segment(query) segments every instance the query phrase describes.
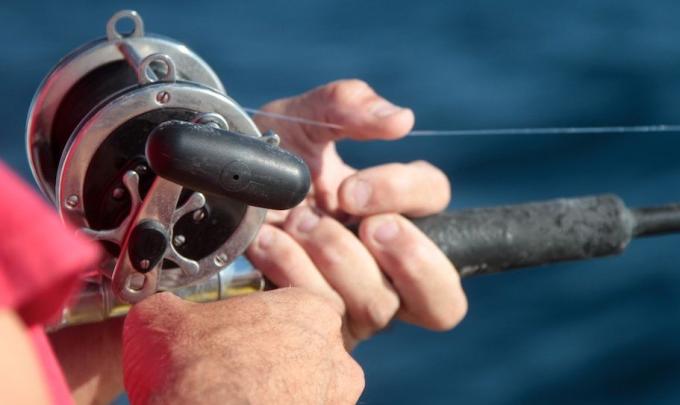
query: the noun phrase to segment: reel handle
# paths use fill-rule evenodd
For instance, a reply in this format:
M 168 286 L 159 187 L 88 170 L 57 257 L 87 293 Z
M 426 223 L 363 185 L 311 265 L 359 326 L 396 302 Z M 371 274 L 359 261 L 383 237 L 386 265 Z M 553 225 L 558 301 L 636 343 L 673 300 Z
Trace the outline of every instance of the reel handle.
M 173 120 L 161 124 L 152 131 L 148 138 L 146 146 L 146 156 L 150 166 L 157 175 L 195 191 L 227 196 L 254 206 L 270 209 L 284 210 L 292 208 L 301 202 L 308 194 L 311 182 L 309 170 L 303 160 L 277 146 L 278 140 L 276 136 L 256 138 L 205 125 Z

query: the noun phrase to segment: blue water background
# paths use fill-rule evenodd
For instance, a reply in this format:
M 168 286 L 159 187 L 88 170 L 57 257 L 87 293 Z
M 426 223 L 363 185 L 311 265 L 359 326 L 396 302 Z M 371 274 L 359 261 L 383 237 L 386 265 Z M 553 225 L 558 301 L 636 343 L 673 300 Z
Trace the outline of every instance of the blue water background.
M 25 116 L 31 97 L 42 77 L 61 56 L 84 41 L 103 34 L 106 19 L 119 8 L 136 8 L 143 14 L 148 30 L 183 40 L 205 58 L 221 76 L 229 92 L 245 106 L 253 106 L 339 78 L 360 77 L 397 103 L 414 108 L 419 129 L 680 123 L 680 3 L 672 0 L 530 1 L 382 1 L 334 0 L 270 1 L 45 2 L 5 0 L 0 6 L 0 37 L 4 38 L 0 62 L 0 157 L 29 179 L 23 146 Z M 680 404 L 680 252 L 678 236 L 637 241 L 620 257 L 471 279 L 464 282 L 471 306 L 466 320 L 452 332 L 436 334 L 398 323 L 355 351 L 368 377 L 362 404 L 424 403 L 429 404 Z M 393 161 L 429 160 L 444 169 L 455 184 L 452 209 L 615 191 L 634 207 L 680 200 L 680 134 L 632 134 L 628 135 L 408 138 L 397 142 L 343 143 L 339 150 L 357 168 Z

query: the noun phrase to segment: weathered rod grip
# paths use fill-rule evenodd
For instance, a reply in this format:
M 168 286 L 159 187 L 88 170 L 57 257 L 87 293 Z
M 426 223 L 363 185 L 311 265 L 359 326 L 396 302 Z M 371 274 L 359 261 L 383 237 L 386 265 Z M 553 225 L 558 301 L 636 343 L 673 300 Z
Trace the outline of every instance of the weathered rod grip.
M 450 212 L 412 220 L 445 252 L 462 276 L 497 272 L 509 269 L 534 266 L 562 261 L 583 259 L 620 253 L 633 238 L 634 218 L 619 197 L 613 195 L 603 195 L 590 197 L 562 199 L 516 205 L 472 209 Z

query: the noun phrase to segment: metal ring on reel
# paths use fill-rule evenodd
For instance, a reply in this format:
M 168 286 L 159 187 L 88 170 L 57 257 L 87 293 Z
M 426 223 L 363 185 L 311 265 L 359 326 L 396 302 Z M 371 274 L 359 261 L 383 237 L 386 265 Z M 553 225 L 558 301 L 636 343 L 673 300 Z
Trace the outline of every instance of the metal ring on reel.
M 145 35 L 144 30 L 144 24 L 140 15 L 135 10 L 121 10 L 113 15 L 107 23 L 106 28 L 107 38 L 109 41 L 120 40 L 132 37 L 142 37 Z M 133 31 L 126 35 L 120 33 L 117 28 L 118 22 L 124 19 L 128 19 L 132 21 L 134 25 Z

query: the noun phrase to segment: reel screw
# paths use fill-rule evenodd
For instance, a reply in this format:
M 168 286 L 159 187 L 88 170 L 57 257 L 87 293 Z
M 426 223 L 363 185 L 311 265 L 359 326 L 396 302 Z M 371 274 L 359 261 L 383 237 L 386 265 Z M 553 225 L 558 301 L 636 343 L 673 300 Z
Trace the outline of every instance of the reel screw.
M 112 197 L 117 200 L 119 200 L 124 197 L 125 191 L 124 189 L 120 187 L 116 187 L 113 191 L 112 193 Z
M 144 259 L 139 262 L 139 264 L 140 268 L 144 270 L 145 270 L 149 269 L 150 265 L 150 261 L 148 259 Z
M 280 142 L 280 137 L 277 133 L 272 130 L 269 130 L 263 134 L 262 139 L 267 143 L 274 146 L 279 146 Z
M 176 235 L 173 239 L 173 245 L 178 247 L 179 246 L 183 245 L 186 241 L 186 239 L 184 235 Z
M 199 222 L 203 220 L 205 218 L 206 214 L 204 210 L 203 209 L 199 209 L 195 211 L 194 212 L 192 217 L 195 222 Z
M 160 104 L 165 104 L 169 102 L 170 100 L 170 94 L 166 91 L 160 91 L 156 96 L 156 101 Z
M 225 266 L 228 260 L 228 256 L 224 253 L 221 253 L 214 257 L 214 264 L 219 267 Z
M 75 194 L 70 196 L 66 199 L 65 204 L 68 209 L 73 209 L 77 207 L 79 203 L 79 197 Z

